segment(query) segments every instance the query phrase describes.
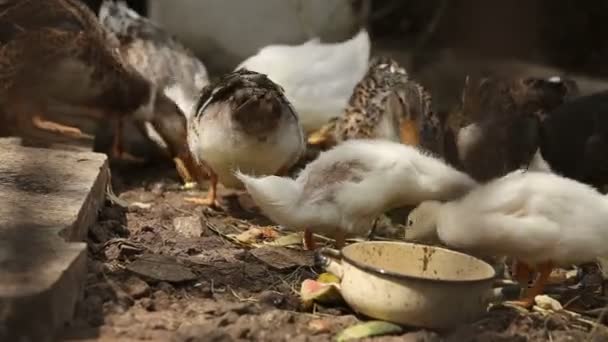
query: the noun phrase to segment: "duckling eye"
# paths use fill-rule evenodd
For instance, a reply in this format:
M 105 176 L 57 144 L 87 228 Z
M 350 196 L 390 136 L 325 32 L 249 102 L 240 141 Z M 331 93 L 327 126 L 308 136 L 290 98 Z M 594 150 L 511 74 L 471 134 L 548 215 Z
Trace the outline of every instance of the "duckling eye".
M 407 224 L 408 226 L 412 226 L 413 224 L 413 220 L 411 219 L 409 219 Z

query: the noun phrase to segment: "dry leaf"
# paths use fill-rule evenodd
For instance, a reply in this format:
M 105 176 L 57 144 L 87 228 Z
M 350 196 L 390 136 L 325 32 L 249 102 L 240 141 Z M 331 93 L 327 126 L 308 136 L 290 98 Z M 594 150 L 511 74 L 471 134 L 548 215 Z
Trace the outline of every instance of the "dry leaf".
M 361 339 L 366 337 L 386 335 L 389 334 L 400 334 L 403 330 L 400 326 L 392 323 L 381 321 L 370 321 L 368 322 L 362 323 L 349 327 L 345 329 L 337 335 L 336 339 L 338 342 L 342 341 L 346 341 L 354 339 Z

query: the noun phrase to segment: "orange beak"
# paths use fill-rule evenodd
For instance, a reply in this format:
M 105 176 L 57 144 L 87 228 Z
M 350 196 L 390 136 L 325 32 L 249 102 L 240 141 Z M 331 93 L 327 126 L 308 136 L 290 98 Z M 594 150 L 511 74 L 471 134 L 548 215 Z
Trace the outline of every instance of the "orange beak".
M 416 123 L 412 120 L 406 117 L 401 123 L 400 128 L 400 132 L 401 142 L 404 144 L 414 146 L 419 146 L 420 140 L 418 131 L 416 127 Z

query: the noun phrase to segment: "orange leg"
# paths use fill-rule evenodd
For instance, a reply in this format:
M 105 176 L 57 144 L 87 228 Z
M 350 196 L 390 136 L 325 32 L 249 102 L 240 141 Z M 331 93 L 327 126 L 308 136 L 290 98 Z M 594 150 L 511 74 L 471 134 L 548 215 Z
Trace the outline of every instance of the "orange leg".
M 512 275 L 513 279 L 517 281 L 522 287 L 522 288 L 527 289 L 531 274 L 532 273 L 529 267 L 525 264 L 517 261 L 518 260 L 513 260 L 512 267 Z
M 419 146 L 420 140 L 418 132 L 415 121 L 408 118 L 404 118 L 400 126 L 400 130 L 401 142 L 406 145 Z
M 191 197 L 185 198 L 185 201 L 196 204 L 206 206 L 217 207 L 221 207 L 217 201 L 217 189 L 218 177 L 213 171 L 209 169 L 208 171 L 210 183 L 210 186 L 206 198 L 195 197 Z
M 316 248 L 313 234 L 310 230 L 306 229 L 304 232 L 304 246 L 306 250 L 313 250 Z
M 534 304 L 536 296 L 542 294 L 547 283 L 549 277 L 553 269 L 553 265 L 550 261 L 539 265 L 538 269 L 539 275 L 533 286 L 526 291 L 524 297 L 517 301 L 510 302 L 510 303 L 528 308 L 532 307 Z
M 79 128 L 65 125 L 52 121 L 45 119 L 40 115 L 34 115 L 32 118 L 32 122 L 35 127 L 43 130 L 63 135 L 68 137 L 75 138 L 92 138 L 92 136 L 83 133 Z
M 344 247 L 345 243 L 346 237 L 343 231 L 340 230 L 336 232 L 334 236 L 335 241 L 335 245 L 334 243 L 336 249 L 340 250 Z
M 174 157 L 173 160 L 176 166 L 176 169 L 178 173 L 184 184 L 188 184 L 194 182 L 194 180 L 191 174 L 182 159 L 178 157 Z
M 146 161 L 142 158 L 136 157 L 130 154 L 124 150 L 123 141 L 123 121 L 120 117 L 119 119 L 115 119 L 114 124 L 113 141 L 110 156 L 115 159 L 119 159 L 132 161 L 137 162 L 142 162 Z

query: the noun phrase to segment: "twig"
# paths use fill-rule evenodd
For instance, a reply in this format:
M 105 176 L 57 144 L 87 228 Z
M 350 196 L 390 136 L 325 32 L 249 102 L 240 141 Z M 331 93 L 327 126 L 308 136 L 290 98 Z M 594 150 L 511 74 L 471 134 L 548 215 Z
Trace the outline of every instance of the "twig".
M 578 295 L 574 297 L 566 302 L 563 306 L 564 310 L 566 308 L 577 300 L 581 298 L 581 295 Z
M 608 306 L 605 306 L 597 319 L 597 323 L 593 325 L 593 327 L 588 336 L 586 340 L 587 341 L 592 341 L 595 335 L 598 331 L 600 327 L 600 326 L 605 327 L 602 323 L 605 317 L 608 312 Z

